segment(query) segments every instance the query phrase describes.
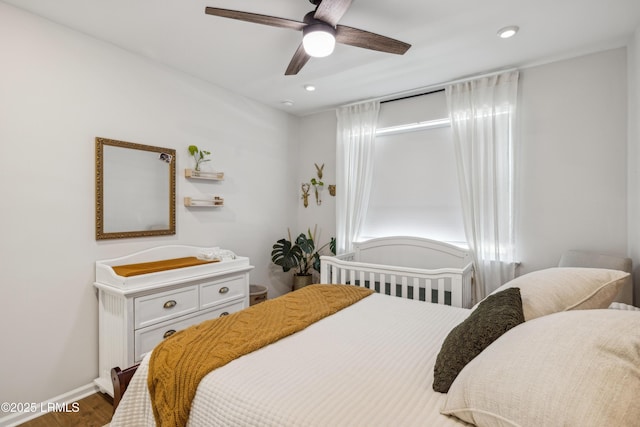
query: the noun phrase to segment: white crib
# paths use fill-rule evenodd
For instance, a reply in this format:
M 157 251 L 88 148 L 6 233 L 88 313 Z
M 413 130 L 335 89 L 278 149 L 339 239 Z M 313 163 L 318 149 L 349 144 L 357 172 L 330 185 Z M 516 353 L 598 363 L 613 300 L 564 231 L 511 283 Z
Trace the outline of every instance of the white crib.
M 370 288 L 380 293 L 412 299 L 467 308 L 471 307 L 472 297 L 472 281 L 473 269 L 469 250 L 450 244 L 423 238 L 411 237 L 383 237 L 355 243 L 355 251 L 334 257 L 328 256 L 321 256 L 321 283 L 348 284 Z

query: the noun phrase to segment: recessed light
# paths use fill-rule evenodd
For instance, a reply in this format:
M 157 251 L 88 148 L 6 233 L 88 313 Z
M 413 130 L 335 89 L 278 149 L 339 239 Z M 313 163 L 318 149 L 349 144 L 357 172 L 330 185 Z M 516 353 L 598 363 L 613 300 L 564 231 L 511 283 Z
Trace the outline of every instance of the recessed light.
M 304 86 L 304 89 L 307 91 L 312 92 L 316 90 L 316 87 L 310 84 L 308 84 Z
M 512 37 L 519 31 L 519 27 L 517 26 L 508 26 L 499 30 L 497 33 L 500 38 L 506 39 Z
M 281 103 L 286 106 L 290 106 L 289 107 L 294 105 L 294 101 L 290 100 L 285 100 L 281 101 Z

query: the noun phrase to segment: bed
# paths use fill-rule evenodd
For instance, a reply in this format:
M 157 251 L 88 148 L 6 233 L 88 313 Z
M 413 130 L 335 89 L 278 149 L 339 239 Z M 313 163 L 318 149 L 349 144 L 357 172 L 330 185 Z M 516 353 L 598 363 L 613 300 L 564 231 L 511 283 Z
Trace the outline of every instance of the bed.
M 193 426 L 452 426 L 476 425 L 483 426 L 637 425 L 640 413 L 640 311 L 607 309 L 629 273 L 613 270 L 589 268 L 551 268 L 516 278 L 470 309 L 434 304 L 373 292 L 302 329 L 261 348 L 236 358 L 202 377 L 191 403 L 186 425 Z M 157 348 L 140 364 L 113 418 L 111 426 L 155 425 L 149 387 L 149 365 Z M 313 285 L 229 316 L 239 316 L 259 308 L 268 314 L 270 307 L 298 294 L 353 285 Z M 457 356 L 472 350 L 477 353 L 458 367 L 446 393 L 433 390 L 443 373 L 450 374 L 449 366 L 461 362 Z M 486 343 L 486 331 L 473 329 L 488 324 L 511 324 Z M 455 356 L 450 362 L 446 352 Z
M 472 301 L 472 282 L 473 268 L 469 250 L 452 244 L 418 237 L 393 236 L 373 239 L 354 243 L 354 251 L 334 257 L 321 256 L 321 283 L 348 284 L 375 289 L 379 293 L 417 300 L 466 308 L 470 308 Z

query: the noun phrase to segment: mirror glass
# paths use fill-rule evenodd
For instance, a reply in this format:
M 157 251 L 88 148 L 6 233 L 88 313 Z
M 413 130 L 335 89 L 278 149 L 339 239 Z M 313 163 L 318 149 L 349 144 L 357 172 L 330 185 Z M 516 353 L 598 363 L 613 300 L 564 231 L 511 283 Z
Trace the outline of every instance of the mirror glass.
M 96 239 L 107 239 L 164 235 L 175 234 L 175 150 L 96 137 Z

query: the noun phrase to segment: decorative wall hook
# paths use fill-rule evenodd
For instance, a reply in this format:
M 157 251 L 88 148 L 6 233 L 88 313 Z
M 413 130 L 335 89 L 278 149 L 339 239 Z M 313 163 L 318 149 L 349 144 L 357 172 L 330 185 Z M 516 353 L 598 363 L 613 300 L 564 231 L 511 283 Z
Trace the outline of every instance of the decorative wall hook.
M 314 189 L 314 193 L 317 205 L 321 205 L 322 202 L 321 197 L 321 192 L 324 187 L 324 182 L 321 181 L 323 174 L 324 163 L 320 166 L 316 163 L 314 163 L 315 168 L 318 179 L 314 178 L 311 178 L 310 182 L 301 184 L 301 188 L 303 193 L 302 196 L 304 207 L 308 207 L 308 202 L 309 192 L 312 185 Z
M 336 186 L 335 184 L 333 185 L 328 185 L 329 193 L 331 196 L 335 196 L 336 194 Z
M 302 196 L 304 207 L 307 208 L 308 206 L 308 199 L 309 195 L 310 185 L 309 183 L 303 183 L 302 182 L 301 187 L 303 193 Z

